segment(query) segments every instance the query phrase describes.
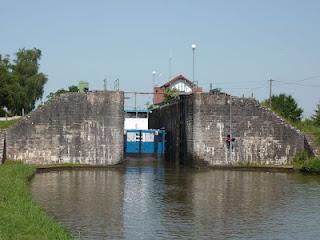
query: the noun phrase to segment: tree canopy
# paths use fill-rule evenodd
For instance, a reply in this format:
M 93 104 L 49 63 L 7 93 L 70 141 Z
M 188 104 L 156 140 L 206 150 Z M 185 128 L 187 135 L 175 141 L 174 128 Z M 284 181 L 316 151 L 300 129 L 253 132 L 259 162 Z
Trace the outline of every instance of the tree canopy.
M 176 98 L 179 94 L 178 90 L 174 88 L 167 88 L 166 90 L 165 88 L 164 97 L 164 103 L 167 103 Z
M 34 109 L 36 101 L 40 99 L 43 95 L 43 90 L 44 86 L 47 81 L 47 76 L 43 73 L 39 72 L 39 62 L 41 58 L 41 50 L 35 48 L 31 49 L 23 49 L 25 48 L 17 50 L 16 57 L 12 62 L 8 55 L 4 56 L 0 55 L 0 108 L 2 112 L 5 109 L 13 114 L 21 114 L 23 109 L 27 113 Z
M 51 100 L 53 97 L 58 96 L 65 93 L 72 92 L 79 92 L 79 88 L 77 86 L 73 85 L 71 86 L 69 86 L 67 90 L 65 89 L 59 89 L 55 92 L 50 92 L 50 93 L 47 97 L 48 100 Z
M 284 118 L 288 120 L 293 122 L 300 121 L 301 119 L 303 110 L 300 108 L 295 100 L 291 95 L 281 94 L 279 95 L 274 95 L 271 97 L 271 101 L 267 100 L 265 100 L 262 104 L 269 107 L 272 110 Z

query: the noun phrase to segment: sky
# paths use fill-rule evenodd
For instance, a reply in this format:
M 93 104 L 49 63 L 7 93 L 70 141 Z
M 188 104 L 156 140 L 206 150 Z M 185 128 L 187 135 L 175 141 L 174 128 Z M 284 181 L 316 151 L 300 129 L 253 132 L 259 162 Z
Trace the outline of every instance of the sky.
M 253 96 L 259 100 L 269 98 L 269 79 L 274 79 L 272 90 L 273 94 L 285 93 L 293 96 L 304 110 L 304 117 L 310 116 L 320 101 L 320 0 L 303 0 L 226 0 L 222 1 L 206 0 L 191 1 L 185 0 L 172 0 L 98 1 L 70 0 L 66 1 L 16 0 L 7 1 L 0 0 L 0 55 L 9 54 L 12 59 L 19 48 L 39 48 L 42 52 L 40 70 L 48 76 L 48 82 L 45 87 L 45 95 L 60 88 L 66 88 L 71 85 L 77 85 L 80 80 L 88 81 L 92 90 L 103 90 L 103 79 L 107 78 L 107 89 L 113 88 L 114 80 L 120 78 L 120 89 L 129 92 L 136 91 L 151 92 L 153 84 L 152 72 L 156 70 L 156 84 L 161 85 L 170 79 L 169 57 L 172 56 L 171 77 L 181 74 L 192 80 L 192 51 L 191 44 L 196 44 L 195 57 L 195 79 L 204 90 L 208 90 L 211 82 L 214 87 L 236 96 Z M 138 104 L 142 109 L 146 101 L 152 101 L 150 97 L 138 96 Z M 127 94 L 128 100 L 125 107 L 132 107 L 133 95 Z

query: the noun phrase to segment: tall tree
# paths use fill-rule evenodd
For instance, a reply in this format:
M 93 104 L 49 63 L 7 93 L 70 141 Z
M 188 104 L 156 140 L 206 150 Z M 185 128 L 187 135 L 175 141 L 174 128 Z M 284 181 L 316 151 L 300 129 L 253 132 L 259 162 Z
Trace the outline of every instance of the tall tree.
M 20 49 L 16 54 L 16 58 L 12 67 L 12 76 L 15 82 L 14 87 L 16 92 L 15 97 L 15 105 L 12 110 L 16 113 L 21 113 L 23 107 L 26 113 L 34 109 L 36 101 L 40 99 L 43 94 L 43 90 L 44 86 L 47 81 L 47 77 L 43 73 L 39 72 L 39 61 L 41 57 L 41 50 L 35 48 L 33 49 Z
M 262 103 L 262 104 L 267 106 L 271 108 L 271 110 L 272 110 L 281 116 L 290 121 L 296 122 L 301 120 L 303 110 L 300 108 L 295 100 L 291 95 L 281 94 L 279 95 L 273 95 L 271 98 L 271 104 L 268 99 Z

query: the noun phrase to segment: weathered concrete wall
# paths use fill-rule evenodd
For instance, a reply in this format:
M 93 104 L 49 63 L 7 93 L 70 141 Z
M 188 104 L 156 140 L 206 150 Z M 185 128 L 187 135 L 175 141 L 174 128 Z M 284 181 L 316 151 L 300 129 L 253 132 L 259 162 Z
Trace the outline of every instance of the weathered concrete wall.
M 180 153 L 177 159 L 185 163 L 213 165 L 253 164 L 270 165 L 282 165 L 289 164 L 291 158 L 296 152 L 304 149 L 304 136 L 272 112 L 260 106 L 258 102 L 254 99 L 231 97 L 225 94 L 196 93 L 191 95 L 181 97 L 178 111 L 180 116 L 179 132 L 180 138 Z M 159 122 L 163 122 L 161 118 L 167 118 L 166 122 L 170 122 L 171 116 L 174 122 L 177 122 L 176 116 L 166 115 L 165 111 L 170 111 L 171 105 L 155 110 L 150 115 L 150 126 L 155 128 L 153 119 L 156 115 Z M 232 135 L 236 140 L 231 151 L 227 147 L 226 138 L 230 131 L 230 98 L 231 100 L 231 129 Z M 171 129 L 165 124 L 169 135 Z M 168 145 L 171 146 L 171 136 L 168 140 Z
M 153 111 L 151 119 L 149 116 L 149 128 L 153 128 L 157 129 L 165 127 L 167 133 L 166 137 L 166 141 L 170 142 L 170 144 L 167 144 L 165 154 L 167 159 L 171 161 L 175 161 L 179 159 L 180 133 L 180 110 L 179 101 L 173 103 L 169 106 L 165 106 L 161 108 L 161 111 Z
M 3 164 L 3 163 L 5 159 L 6 152 L 5 143 L 6 139 L 5 141 L 6 131 L 4 130 L 0 130 L 0 165 Z
M 47 164 L 58 163 L 78 163 L 96 165 L 109 165 L 119 163 L 123 157 L 123 125 L 124 121 L 123 104 L 123 92 L 90 92 L 86 93 L 69 93 L 55 98 L 50 102 L 28 115 L 7 131 L 7 159 L 21 160 L 27 163 Z

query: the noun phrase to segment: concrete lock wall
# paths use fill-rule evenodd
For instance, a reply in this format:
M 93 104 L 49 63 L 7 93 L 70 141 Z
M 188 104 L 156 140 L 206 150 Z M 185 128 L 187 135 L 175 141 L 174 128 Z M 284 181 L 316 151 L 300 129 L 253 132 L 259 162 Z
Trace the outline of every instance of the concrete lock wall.
M 272 112 L 260 106 L 256 100 L 248 98 L 243 98 L 231 97 L 225 94 L 196 93 L 186 96 L 181 96 L 179 101 L 173 104 L 154 110 L 150 115 L 150 126 L 154 128 L 158 127 L 157 122 L 162 124 L 166 129 L 171 137 L 167 139 L 169 145 L 179 143 L 179 155 L 174 159 L 184 163 L 196 164 L 215 165 L 253 164 L 270 165 L 285 165 L 290 163 L 290 159 L 299 151 L 304 150 L 305 146 L 305 139 L 303 135 Z M 226 142 L 227 136 L 230 132 L 230 98 L 231 100 L 231 132 L 235 140 L 232 145 L 232 149 L 227 148 Z M 171 112 L 169 108 L 173 108 L 180 114 L 165 114 Z M 179 110 L 175 107 L 179 105 Z M 157 117 L 157 121 L 153 120 Z M 162 120 L 166 117 L 166 121 Z
M 6 142 L 5 138 L 6 136 L 6 132 L 5 130 L 1 130 L 0 128 L 0 166 L 4 161 L 6 153 L 5 140 Z
M 104 92 L 75 93 L 68 93 L 55 98 L 48 103 L 26 116 L 11 128 L 7 130 L 7 159 L 17 160 L 21 160 L 27 163 L 43 164 L 62 163 L 78 163 L 94 165 L 109 165 L 119 163 L 123 158 L 123 125 L 124 121 L 123 104 L 124 99 L 123 92 Z

